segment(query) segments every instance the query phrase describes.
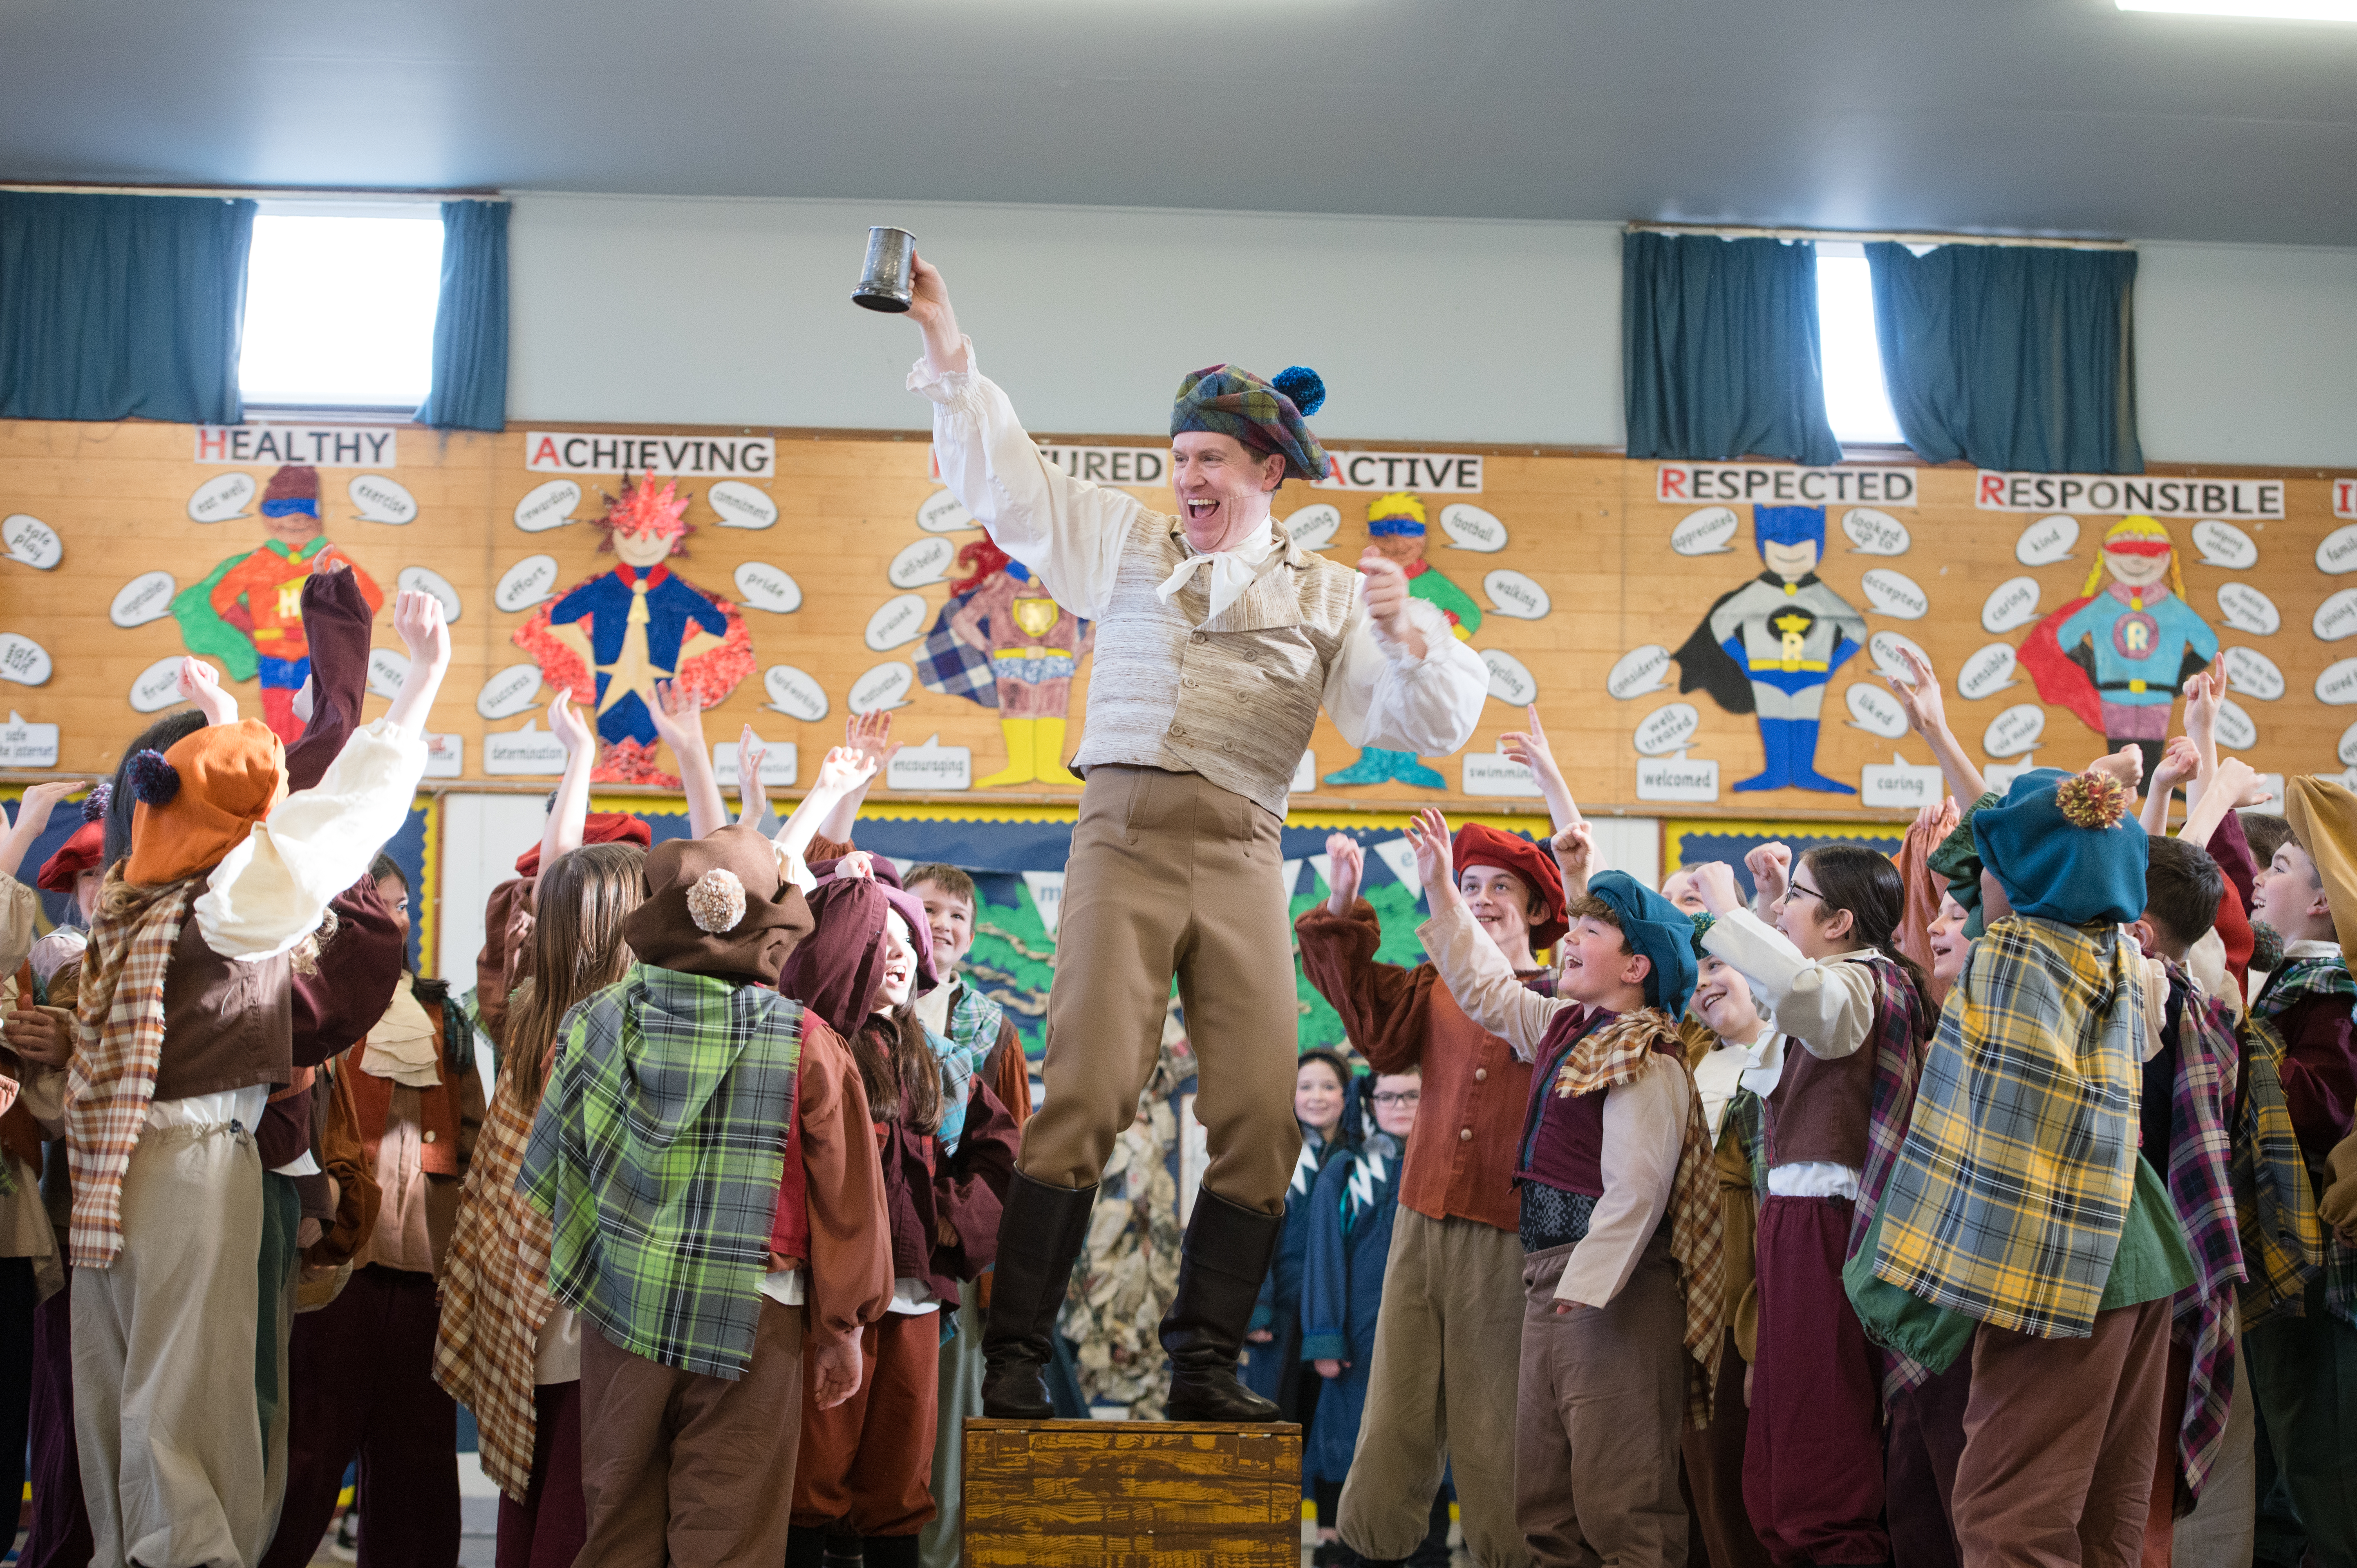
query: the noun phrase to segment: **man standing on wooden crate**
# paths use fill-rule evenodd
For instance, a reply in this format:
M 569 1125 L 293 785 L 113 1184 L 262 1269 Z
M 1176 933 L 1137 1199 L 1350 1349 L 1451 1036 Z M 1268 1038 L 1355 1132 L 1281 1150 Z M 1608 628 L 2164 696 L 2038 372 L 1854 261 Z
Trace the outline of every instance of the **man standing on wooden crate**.
M 908 384 L 935 403 L 933 445 L 945 485 L 1058 603 L 1098 626 L 1086 731 L 1072 764 L 1086 779 L 1071 857 L 1048 1020 L 1043 1106 L 1028 1127 L 1002 1226 L 985 1348 L 985 1412 L 995 1419 L 1046 1420 L 1051 1412 L 1039 1375 L 1106 1158 L 1156 1061 L 1162 1017 L 1175 973 L 1201 1073 L 1197 1106 L 1211 1155 L 1188 1230 L 1178 1292 L 1160 1329 L 1174 1367 L 1168 1414 L 1178 1421 L 1273 1421 L 1277 1408 L 1237 1382 L 1236 1356 L 1282 1224 L 1283 1197 L 1299 1146 L 1291 1110 L 1297 1010 L 1280 842 L 1289 784 L 1323 703 L 1346 742 L 1430 756 L 1452 753 L 1469 740 L 1487 691 L 1486 671 L 1432 607 L 1412 599 L 1400 566 L 1370 550 L 1355 573 L 1295 547 L 1270 523 L 1270 499 L 1286 478 L 1321 478 L 1328 462 L 1303 418 L 1323 403 L 1323 383 L 1298 366 L 1268 381 L 1229 364 L 1187 375 L 1172 408 L 1172 481 L 1181 515 L 1156 515 L 1127 492 L 1073 478 L 1042 459 L 1001 390 L 977 371 L 938 271 L 918 261 L 911 313 L 926 341 Z

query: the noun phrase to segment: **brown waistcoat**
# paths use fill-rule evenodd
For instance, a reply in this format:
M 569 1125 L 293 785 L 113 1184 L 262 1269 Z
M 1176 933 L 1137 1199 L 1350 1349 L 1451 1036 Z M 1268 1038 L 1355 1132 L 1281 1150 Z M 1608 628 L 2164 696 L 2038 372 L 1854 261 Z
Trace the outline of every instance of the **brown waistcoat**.
M 184 922 L 166 975 L 164 990 L 164 1036 L 153 1099 L 163 1101 L 262 1084 L 283 1085 L 292 1081 L 292 963 L 287 955 L 250 961 L 221 957 L 207 945 L 193 913 Z
M 1819 1161 L 1860 1170 L 1866 1165 L 1877 1051 L 1871 1039 L 1846 1058 L 1824 1061 L 1811 1053 L 1802 1042 L 1788 1036 L 1782 1069 L 1776 1089 L 1765 1099 L 1763 1122 L 1769 1166 Z

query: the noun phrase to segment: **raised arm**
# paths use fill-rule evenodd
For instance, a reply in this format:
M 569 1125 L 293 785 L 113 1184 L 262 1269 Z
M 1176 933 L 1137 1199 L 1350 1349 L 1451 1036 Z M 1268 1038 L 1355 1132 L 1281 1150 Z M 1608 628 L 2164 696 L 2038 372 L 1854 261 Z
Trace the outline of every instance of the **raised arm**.
M 1347 1037 L 1378 1072 L 1405 1071 L 1421 1065 L 1437 973 L 1427 966 L 1405 967 L 1375 960 L 1383 936 L 1372 908 L 1359 896 L 1364 853 L 1346 834 L 1329 836 L 1331 897 L 1297 918 L 1296 929 L 1303 973 L 1340 1016 Z
M 737 755 L 737 783 L 740 800 L 737 825 L 757 826 L 769 812 L 766 790 L 760 776 L 768 747 L 748 723 L 742 729 Z
M 1468 644 L 1452 636 L 1443 613 L 1430 604 L 1406 596 L 1404 577 L 1393 563 L 1380 560 L 1363 564 L 1365 590 L 1329 671 L 1321 700 L 1346 743 L 1427 756 L 1445 756 L 1462 748 L 1471 738 L 1488 694 L 1488 670 Z
M 1948 726 L 1944 714 L 1944 700 L 1936 672 L 1929 662 L 1903 646 L 1899 651 L 1910 673 L 1905 681 L 1887 674 L 1884 679 L 1901 703 L 1910 727 L 1926 741 L 1943 772 L 1949 792 L 1961 801 L 1977 800 L 1985 791 L 1984 778 Z
M 1480 1027 L 1505 1039 L 1522 1059 L 1534 1060 L 1554 1016 L 1577 1004 L 1539 995 L 1523 984 L 1501 952 L 1481 930 L 1455 885 L 1447 822 L 1437 810 L 1427 809 L 1411 824 L 1407 833 L 1416 851 L 1418 871 L 1432 914 L 1418 929 L 1418 938 L 1458 1005 Z
M 1775 1026 L 1800 1040 L 1811 1054 L 1824 1059 L 1837 1059 L 1853 1054 L 1866 1042 L 1874 1022 L 1877 998 L 1874 975 L 1864 964 L 1846 962 L 1824 963 L 1803 956 L 1789 939 L 1741 907 L 1730 867 L 1716 861 L 1698 868 L 1697 889 L 1714 921 L 1703 942 L 1705 949 L 1768 990 Z
M 818 839 L 848 843 L 853 838 L 856 822 L 875 776 L 886 776 L 892 758 L 902 746 L 890 741 L 892 717 L 889 709 L 854 716 L 846 724 L 846 745 L 849 749 L 875 757 L 876 770 L 836 803 L 818 830 Z
M 651 715 L 659 736 L 673 754 L 685 798 L 691 837 L 701 839 L 727 822 L 726 808 L 713 767 L 703 727 L 701 694 L 675 680 L 655 682 Z
M 840 747 L 829 750 L 812 786 L 778 833 L 775 842 L 793 864 L 801 864 L 821 824 L 846 795 L 864 787 L 876 772 L 875 759 L 868 755 Z
M 1508 732 L 1499 737 L 1502 755 L 1531 768 L 1549 808 L 1552 824 L 1558 832 L 1585 820 L 1565 777 L 1553 755 L 1535 703 L 1526 706 L 1527 731 Z
M 564 854 L 581 847 L 585 838 L 591 772 L 598 748 L 595 733 L 572 704 L 570 686 L 559 690 L 546 710 L 548 725 L 566 752 L 566 762 L 544 822 L 540 861 L 544 872 Z
M 0 839 L 0 875 L 15 878 L 30 849 L 48 826 L 57 804 L 87 787 L 82 779 L 40 781 L 26 788 L 19 801 L 15 822 L 4 839 Z
M 2173 793 L 2179 784 L 2190 779 L 2200 771 L 2200 752 L 2190 736 L 2182 736 L 2170 738 L 2147 786 L 2144 805 L 2138 818 L 2147 836 L 2166 836 Z

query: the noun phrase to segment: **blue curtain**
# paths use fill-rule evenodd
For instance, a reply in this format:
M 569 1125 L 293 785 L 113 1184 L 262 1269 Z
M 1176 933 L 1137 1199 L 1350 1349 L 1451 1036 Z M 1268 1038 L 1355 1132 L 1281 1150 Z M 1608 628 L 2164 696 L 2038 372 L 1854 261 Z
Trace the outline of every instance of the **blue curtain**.
M 457 200 L 442 203 L 444 231 L 439 296 L 433 341 L 431 390 L 425 403 L 414 413 L 417 423 L 436 427 L 499 431 L 504 428 L 508 349 L 508 202 Z
M 1900 243 L 1867 243 L 1878 343 L 1889 398 L 1908 444 L 1927 461 L 1965 460 L 1983 467 L 2015 471 L 2141 473 L 2143 466 L 2135 406 L 2132 288 L 2138 261 L 2134 252 L 2013 246 L 1943 245 L 1918 258 Z
M 1721 460 L 1753 455 L 1827 466 L 1842 456 L 1824 412 L 1813 244 L 1636 231 L 1624 234 L 1623 285 L 1625 407 L 1628 453 L 1632 457 Z
M 0 418 L 109 421 L 133 416 L 183 423 L 237 424 L 242 418 L 238 370 L 248 254 L 256 203 L 245 199 L 56 193 L 0 193 Z

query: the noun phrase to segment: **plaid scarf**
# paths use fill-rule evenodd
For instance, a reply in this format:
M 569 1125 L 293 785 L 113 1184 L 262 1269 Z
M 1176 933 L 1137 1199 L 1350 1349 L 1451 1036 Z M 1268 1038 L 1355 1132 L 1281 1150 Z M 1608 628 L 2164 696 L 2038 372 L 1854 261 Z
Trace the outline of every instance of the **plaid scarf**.
M 2325 1234 L 2280 1081 L 2280 1064 L 2287 1047 L 2285 1039 L 2254 1007 L 2240 1025 L 2244 1058 L 2242 1091 L 2237 1100 L 2229 1179 L 2236 1208 L 2241 1249 L 2248 1278 L 2240 1296 L 2241 1329 L 2244 1334 L 2276 1316 L 2303 1316 L 2307 1286 L 2321 1268 Z
M 1878 984 L 1876 1022 L 1872 1043 L 1876 1053 L 1876 1074 L 1871 1095 L 1867 1158 L 1861 1171 L 1847 1251 L 1854 1255 L 1863 1242 L 1908 1132 L 1927 1043 L 1936 1025 L 1936 1015 L 1902 967 L 1878 952 L 1858 961 L 1875 971 Z M 1885 1400 L 1928 1381 L 1933 1374 L 1918 1361 L 1883 1347 Z
M 2239 1051 L 2225 1006 L 2195 985 L 2176 961 L 2164 960 L 2170 988 L 2169 1026 L 2178 1043 L 2172 1090 L 2173 1145 L 2168 1153 L 2167 1183 L 2196 1265 L 2197 1283 L 2176 1298 L 2171 1336 L 2190 1353 L 2190 1380 L 2177 1440 L 2178 1473 L 2187 1499 L 2198 1500 L 2222 1445 L 2233 1391 L 2234 1330 L 2232 1310 L 2236 1285 L 2245 1275 L 2229 1176 L 2232 1144 L 2224 1112 Z
M 803 1008 L 773 990 L 641 964 L 568 1013 L 560 1052 L 536 1115 L 517 1187 L 553 1220 L 547 1289 L 616 1346 L 665 1365 L 735 1381 L 750 1363 L 794 1097 Z
M 1711 1390 L 1723 1344 L 1725 1220 L 1719 1199 L 1712 1146 L 1698 1092 L 1678 1047 L 1674 1023 L 1660 1010 L 1649 1008 L 1620 1015 L 1590 1011 L 1584 1019 L 1592 1026 L 1564 1052 L 1553 1077 L 1553 1092 L 1564 1098 L 1596 1092 L 1635 1079 L 1652 1057 L 1686 1078 L 1689 1107 L 1670 1200 L 1671 1251 L 1679 1267 L 1685 1317 L 1687 1422 L 1698 1430 L 1708 1423 Z
M 946 1036 L 928 1033 L 928 1040 L 942 1061 L 943 1079 L 942 1118 L 936 1135 L 944 1155 L 955 1156 L 970 1100 L 972 1083 L 997 1043 L 1004 1011 L 999 1004 L 969 983 L 960 980 L 958 995 L 948 1015 Z
M 512 1074 L 500 1076 L 468 1169 L 439 1286 L 440 1306 L 433 1374 L 445 1391 L 475 1413 L 480 1432 L 481 1465 L 506 1495 L 522 1503 L 528 1499 L 537 1429 L 535 1398 L 537 1337 L 555 1305 L 545 1283 L 554 1231 L 550 1219 L 515 1190 L 533 1119 L 516 1101 Z
M 2300 1000 L 2311 995 L 2338 995 L 2349 997 L 2357 1004 L 2357 980 L 2352 978 L 2344 960 L 2339 957 L 2313 956 L 2287 959 L 2271 975 L 2260 996 L 2251 1004 L 2250 1010 L 2263 1019 L 2276 1017 Z
M 2018 915 L 1996 921 L 1968 955 L 1921 1072 L 1910 1125 L 1882 1198 L 1884 1224 L 1874 1274 L 1924 1301 L 2005 1328 L 2046 1338 L 2087 1337 L 2117 1251 L 2133 1187 L 2145 985 L 2141 955 L 2116 925 L 2077 928 Z
M 121 1184 L 150 1110 L 164 1042 L 164 990 L 167 973 L 186 918 L 203 883 L 200 875 L 147 887 L 127 884 L 117 868 L 109 871 L 105 897 L 91 929 L 68 1082 L 66 1114 L 73 1197 L 68 1258 L 74 1268 L 109 1268 L 122 1250 Z

